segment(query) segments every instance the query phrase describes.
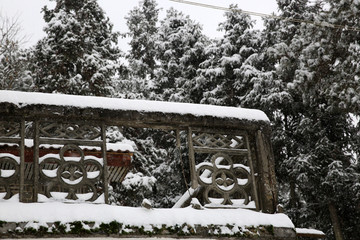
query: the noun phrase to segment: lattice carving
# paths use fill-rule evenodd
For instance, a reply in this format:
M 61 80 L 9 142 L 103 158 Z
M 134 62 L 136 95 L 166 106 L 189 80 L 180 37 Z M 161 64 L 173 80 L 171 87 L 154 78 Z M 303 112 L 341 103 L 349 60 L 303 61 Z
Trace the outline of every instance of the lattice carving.
M 19 176 L 19 168 L 20 170 L 19 161 L 19 157 L 16 156 L 11 154 L 5 153 L 1 153 L 0 156 L 0 185 L 4 188 L 6 195 L 2 198 L 4 199 L 8 199 L 14 194 L 11 190 L 11 185 L 18 182 Z
M 74 139 L 93 140 L 99 138 L 101 135 L 101 131 L 100 127 L 83 124 L 61 123 L 42 123 L 40 126 L 40 136 L 42 137 L 61 138 L 70 139 Z
M 73 200 L 79 200 L 79 194 L 86 194 L 91 195 L 86 199 L 81 200 L 94 201 L 103 193 L 104 186 L 102 182 L 103 176 L 103 165 L 100 160 L 92 156 L 84 156 L 84 153 L 80 147 L 72 144 L 67 144 L 62 147 L 58 156 L 51 155 L 49 156 L 45 155 L 41 160 L 39 167 L 40 171 L 41 180 L 45 186 L 45 194 L 48 198 L 53 197 L 51 192 L 66 192 L 67 194 L 66 199 Z
M 244 140 L 242 136 L 237 136 L 220 134 L 200 133 L 193 136 L 193 143 L 194 147 L 201 147 L 216 148 L 237 149 L 246 149 L 246 145 L 244 144 Z
M 0 137 L 18 137 L 20 133 L 20 123 L 4 121 L 0 121 Z
M 206 204 L 231 205 L 235 205 L 240 203 L 244 205 L 248 204 L 250 200 L 251 178 L 250 168 L 242 164 L 234 164 L 230 156 L 222 153 L 217 153 L 211 158 L 211 162 L 204 162 L 197 165 L 197 177 L 200 185 L 205 188 L 203 197 Z

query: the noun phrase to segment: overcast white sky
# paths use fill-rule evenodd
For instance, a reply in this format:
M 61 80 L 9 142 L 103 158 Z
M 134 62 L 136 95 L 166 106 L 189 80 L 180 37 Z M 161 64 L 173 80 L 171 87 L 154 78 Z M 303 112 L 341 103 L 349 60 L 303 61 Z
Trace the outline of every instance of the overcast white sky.
M 42 30 L 45 24 L 42 15 L 41 10 L 44 5 L 48 5 L 50 8 L 55 5 L 55 1 L 43 0 L 0 0 L 0 11 L 1 15 L 11 17 L 17 16 L 23 30 L 23 34 L 27 36 L 28 40 L 26 44 L 26 47 L 34 44 L 45 35 Z M 171 0 L 157 0 L 159 7 L 163 9 L 160 14 L 160 20 L 165 16 L 165 11 L 171 7 L 182 11 L 193 19 L 201 23 L 204 29 L 204 33 L 210 37 L 221 37 L 221 33 L 216 31 L 218 24 L 224 20 L 223 16 L 224 11 L 200 7 L 169 1 Z M 114 25 L 114 31 L 126 32 L 127 29 L 124 18 L 131 9 L 138 5 L 139 0 L 98 0 L 99 4 L 104 10 Z M 239 8 L 247 11 L 251 11 L 269 14 L 277 10 L 276 0 L 190 0 L 193 1 L 218 6 L 227 7 L 232 3 L 238 4 Z M 127 44 L 128 40 L 119 40 L 120 49 L 127 50 Z M 258 22 L 255 28 L 261 28 L 262 25 L 260 17 L 253 17 Z

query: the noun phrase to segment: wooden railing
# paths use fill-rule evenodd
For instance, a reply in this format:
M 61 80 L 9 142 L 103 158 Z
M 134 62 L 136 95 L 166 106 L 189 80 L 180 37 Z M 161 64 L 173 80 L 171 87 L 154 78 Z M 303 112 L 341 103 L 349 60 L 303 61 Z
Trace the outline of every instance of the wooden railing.
M 0 191 L 4 199 L 18 193 L 22 202 L 42 201 L 39 196 L 47 198 L 62 198 L 71 201 L 87 200 L 108 202 L 109 162 L 106 147 L 106 130 L 108 126 L 151 128 L 167 130 L 176 133 L 177 147 L 184 146 L 188 149 L 191 187 L 202 204 L 208 207 L 243 207 L 271 213 L 275 212 L 277 198 L 274 162 L 270 141 L 270 126 L 266 117 L 259 117 L 259 111 L 241 109 L 199 105 L 102 98 L 15 92 L 0 91 L 9 97 L 2 99 L 0 95 L 0 142 L 14 145 L 18 154 L 0 151 Z M 33 166 L 30 171 L 26 166 L 25 145 L 25 138 L 33 138 Z M 44 145 L 58 145 L 57 153 L 44 153 L 42 149 Z M 85 146 L 98 147 L 98 156 L 84 150 Z M 102 103 L 101 107 L 86 104 L 95 100 Z M 181 142 L 179 132 L 188 136 L 186 142 Z M 50 100 L 34 102 L 33 97 Z M 217 112 L 228 112 L 229 116 L 220 116 Z M 21 95 L 21 103 L 15 96 Z M 178 108 L 184 108 L 184 112 L 179 111 Z M 145 105 L 152 105 L 148 110 Z M 68 104 L 74 99 L 74 104 Z M 200 114 L 195 114 L 198 108 Z M 253 118 L 252 114 L 258 116 Z

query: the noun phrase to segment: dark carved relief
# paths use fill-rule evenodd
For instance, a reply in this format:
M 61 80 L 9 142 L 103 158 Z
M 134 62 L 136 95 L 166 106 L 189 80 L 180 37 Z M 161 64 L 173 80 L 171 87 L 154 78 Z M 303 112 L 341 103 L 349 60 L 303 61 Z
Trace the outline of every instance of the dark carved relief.
M 250 149 L 248 149 L 247 136 L 246 134 L 231 135 L 215 133 L 193 133 L 192 138 L 194 152 L 203 154 L 196 159 L 198 163 L 195 168 L 196 172 L 196 177 L 198 182 L 202 188 L 204 204 L 210 207 L 230 207 L 228 206 L 237 207 L 256 208 L 256 191 L 254 188 L 254 170 L 252 169 Z M 206 158 L 203 160 L 204 154 L 208 154 Z
M 11 189 L 14 184 L 18 183 L 19 179 L 20 165 L 19 166 L 20 161 L 19 157 L 9 153 L 0 153 L 0 194 L 1 192 L 0 199 L 3 194 L 3 199 L 8 199 L 18 192 L 18 190 L 15 192 Z M 16 122 L 8 121 L 0 121 L 0 138 L 10 138 L 14 140 L 19 139 L 20 133 L 20 123 Z
M 248 192 L 251 181 L 250 168 L 242 164 L 234 164 L 229 155 L 221 153 L 213 155 L 211 162 L 212 163 L 206 162 L 197 165 L 197 174 L 199 183 L 205 187 L 204 194 L 204 198 L 207 204 L 236 205 L 240 205 L 242 204 L 247 205 L 250 201 Z
M 67 144 L 61 148 L 61 149 L 57 157 L 52 154 L 46 155 L 40 159 L 40 172 L 41 180 L 45 185 L 45 194 L 48 198 L 53 197 L 54 192 L 66 192 L 67 194 L 66 199 L 73 200 L 78 200 L 80 195 L 87 195 L 81 200 L 94 201 L 103 193 L 104 188 L 102 179 L 103 177 L 103 165 L 102 160 L 93 156 L 85 156 L 81 148 L 72 144 Z M 67 156 L 66 152 L 71 152 L 71 156 Z
M 3 153 L 4 154 L 0 154 L 0 188 L 1 186 L 5 190 L 5 194 L 2 199 L 9 199 L 14 194 L 11 190 L 11 185 L 17 183 L 19 179 L 19 157 L 15 156 L 11 154 L 7 154 Z
M 2 121 L 0 121 L 0 137 L 19 137 L 20 129 L 20 124 L 16 122 Z
M 200 134 L 193 136 L 193 143 L 195 148 L 198 147 L 220 148 L 235 149 L 246 149 L 243 138 L 240 136 L 234 136 L 230 135 L 218 134 L 200 133 Z
M 106 151 L 105 126 L 94 123 L 78 121 L 60 122 L 56 119 L 49 119 L 45 122 L 20 120 L 20 123 L 15 121 L 0 121 L 0 199 L 8 199 L 18 193 L 21 202 L 46 201 L 50 198 L 62 201 L 76 201 L 103 202 L 108 203 L 108 182 L 113 181 L 121 181 L 126 174 L 130 167 L 132 153 L 115 150 Z
M 99 127 L 97 127 L 85 124 L 62 123 L 42 123 L 40 126 L 40 134 L 42 137 L 57 138 L 73 139 L 92 140 L 99 138 L 101 135 L 101 131 Z

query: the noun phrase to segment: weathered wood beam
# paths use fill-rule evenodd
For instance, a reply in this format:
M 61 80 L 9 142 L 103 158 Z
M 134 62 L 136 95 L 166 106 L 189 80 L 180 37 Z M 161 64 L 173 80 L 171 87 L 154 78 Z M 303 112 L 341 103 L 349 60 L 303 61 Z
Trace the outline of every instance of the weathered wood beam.
M 183 114 L 156 112 L 143 112 L 128 110 L 119 110 L 92 108 L 86 108 L 86 109 L 69 106 L 43 105 L 28 105 L 20 107 L 12 103 L 0 102 L 0 120 L 7 120 L 19 117 L 23 117 L 27 120 L 33 121 L 37 119 L 42 119 L 43 121 L 50 120 L 75 121 L 80 120 L 84 122 L 88 121 L 92 123 L 104 123 L 109 126 L 110 125 L 137 127 L 145 127 L 164 129 L 176 129 L 185 130 L 190 126 L 194 128 L 204 129 L 209 128 L 216 128 L 234 130 L 247 130 L 254 131 L 263 128 L 269 128 L 269 122 L 234 118 L 203 116 L 197 116 L 190 114 Z
M 220 148 L 216 148 L 204 147 L 200 147 L 194 146 L 194 151 L 200 153 L 216 153 L 220 152 L 229 154 L 234 155 L 246 155 L 248 154 L 248 150 L 246 149 L 238 149 Z

